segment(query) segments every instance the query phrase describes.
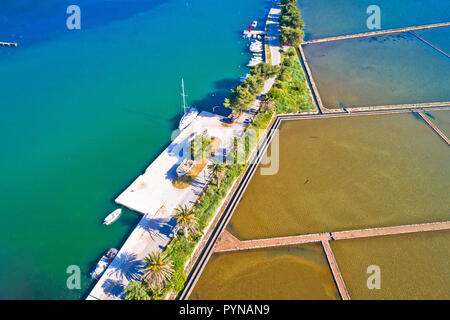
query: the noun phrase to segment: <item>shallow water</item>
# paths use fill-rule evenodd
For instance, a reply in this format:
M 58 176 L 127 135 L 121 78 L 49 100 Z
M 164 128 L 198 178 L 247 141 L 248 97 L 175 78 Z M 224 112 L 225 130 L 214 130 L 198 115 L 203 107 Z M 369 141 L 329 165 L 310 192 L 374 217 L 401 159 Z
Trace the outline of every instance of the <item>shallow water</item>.
M 379 0 L 375 2 L 371 0 L 341 0 L 337 1 L 323 0 L 303 0 L 298 1 L 302 14 L 303 19 L 306 23 L 305 34 L 305 40 L 341 35 L 368 32 L 377 30 L 369 30 L 366 23 L 369 16 L 366 11 L 370 4 L 379 6 L 381 15 L 381 29 L 388 29 L 422 25 L 444 22 L 449 22 L 450 2 L 443 0 Z
M 334 231 L 449 220 L 450 199 L 447 194 L 450 189 L 450 152 L 448 147 L 426 123 L 415 114 L 402 114 L 294 121 L 282 123 L 280 131 L 279 172 L 274 175 L 261 175 L 261 171 L 257 170 L 231 219 L 227 229 L 241 240 Z
M 304 45 L 304 51 L 306 56 L 324 106 L 329 108 L 352 107 L 415 103 L 450 101 L 450 59 L 415 37 L 407 33 L 403 34 L 346 40 L 319 44 Z
M 450 231 L 441 231 L 425 232 L 387 236 L 334 241 L 330 243 L 351 299 L 450 299 L 450 250 L 448 245 L 450 241 Z M 370 275 L 366 272 L 369 265 L 377 265 L 380 269 L 381 289 L 369 290 L 366 283 Z
M 229 91 L 248 70 L 244 67 L 249 57 L 240 33 L 255 19 L 265 20 L 269 2 L 262 0 L 237 1 L 127 0 L 80 0 L 82 30 L 69 32 L 66 27 L 66 7 L 73 2 L 54 0 L 39 1 L 19 0 L 0 3 L 0 41 L 19 41 L 19 48 L 0 48 L 0 97 L 0 134 L 3 138 L 0 159 L 1 174 L 0 191 L 2 207 L 0 217 L 0 299 L 62 299 L 82 297 L 92 283 L 88 274 L 106 250 L 113 246 L 120 247 L 141 216 L 135 213 L 127 212 L 109 228 L 100 224 L 106 215 L 114 209 L 113 199 L 138 176 L 169 142 L 179 119 L 181 99 L 181 78 L 184 77 L 188 102 L 205 111 L 220 103 Z M 68 290 L 66 286 L 66 268 L 70 265 L 79 265 L 82 276 L 82 290 Z
M 212 256 L 203 272 L 189 299 L 197 300 L 214 299 L 248 300 L 259 299 L 339 299 L 339 294 L 336 287 L 323 250 L 319 243 L 287 247 L 269 248 L 235 252 L 217 253 Z
M 426 112 L 425 114 L 430 117 L 431 121 L 437 126 L 440 131 L 448 137 L 450 137 L 450 111 L 438 111 L 434 112 Z
M 417 34 L 424 39 L 445 52 L 446 53 L 450 55 L 450 27 L 443 27 L 445 28 L 440 28 L 428 30 L 423 30 L 415 31 L 416 35 Z

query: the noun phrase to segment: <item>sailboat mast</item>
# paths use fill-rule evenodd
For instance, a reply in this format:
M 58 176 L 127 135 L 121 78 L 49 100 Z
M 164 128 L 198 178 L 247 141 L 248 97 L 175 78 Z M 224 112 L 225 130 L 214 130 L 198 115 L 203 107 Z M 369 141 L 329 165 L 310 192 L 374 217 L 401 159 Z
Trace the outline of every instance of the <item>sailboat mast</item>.
M 186 105 L 185 98 L 186 96 L 184 90 L 184 80 L 182 77 L 182 89 L 183 105 L 183 113 L 187 112 L 186 111 Z

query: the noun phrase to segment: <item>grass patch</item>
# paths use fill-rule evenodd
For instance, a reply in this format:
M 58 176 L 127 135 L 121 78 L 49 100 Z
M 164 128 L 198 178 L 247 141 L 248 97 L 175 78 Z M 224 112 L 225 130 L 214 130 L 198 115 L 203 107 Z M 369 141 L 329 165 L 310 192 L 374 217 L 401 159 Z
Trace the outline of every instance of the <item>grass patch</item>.
M 310 111 L 314 110 L 316 108 L 309 88 L 303 68 L 298 58 L 297 53 L 294 48 L 290 48 L 287 54 L 283 55 L 283 66 L 276 82 L 268 94 L 268 99 L 275 102 L 275 111 L 278 113 L 294 113 Z

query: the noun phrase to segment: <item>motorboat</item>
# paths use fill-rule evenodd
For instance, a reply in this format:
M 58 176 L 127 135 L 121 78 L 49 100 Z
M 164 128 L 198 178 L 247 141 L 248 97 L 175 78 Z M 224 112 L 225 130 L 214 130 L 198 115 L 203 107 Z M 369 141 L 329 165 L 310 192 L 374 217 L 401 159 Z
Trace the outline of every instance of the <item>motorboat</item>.
M 103 224 L 108 225 L 110 225 L 116 221 L 120 216 L 122 212 L 122 210 L 123 209 L 119 208 L 110 213 L 104 220 Z
M 90 276 L 94 279 L 99 280 L 100 278 L 111 263 L 115 257 L 117 255 L 118 251 L 116 248 L 112 248 L 108 250 L 108 251 L 99 261 L 94 269 L 90 274 Z
M 252 22 L 252 26 L 253 28 L 257 27 L 257 21 L 256 20 Z

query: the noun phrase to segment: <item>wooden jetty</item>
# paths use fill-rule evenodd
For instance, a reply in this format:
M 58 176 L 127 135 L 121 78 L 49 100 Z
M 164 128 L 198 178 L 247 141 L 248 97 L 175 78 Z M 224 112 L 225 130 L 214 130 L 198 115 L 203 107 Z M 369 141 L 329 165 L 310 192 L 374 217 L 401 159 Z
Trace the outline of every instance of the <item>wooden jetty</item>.
M 450 22 L 444 22 L 446 23 L 428 24 L 430 25 L 415 26 L 403 28 L 383 30 L 363 33 L 339 36 L 317 39 L 303 42 L 302 44 L 312 44 L 328 42 L 360 38 L 377 36 L 394 34 L 406 32 L 419 30 L 423 30 L 437 28 L 450 26 Z

